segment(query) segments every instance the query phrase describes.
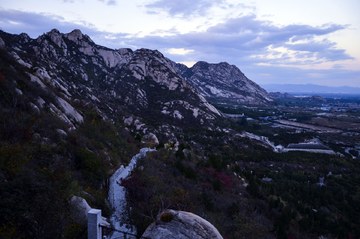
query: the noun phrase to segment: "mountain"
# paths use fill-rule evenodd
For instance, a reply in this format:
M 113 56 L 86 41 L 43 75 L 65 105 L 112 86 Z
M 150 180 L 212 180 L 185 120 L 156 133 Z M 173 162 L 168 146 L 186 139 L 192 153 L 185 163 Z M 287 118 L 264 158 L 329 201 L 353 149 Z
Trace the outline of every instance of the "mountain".
M 316 115 L 316 123 L 344 129 L 344 134 L 323 134 L 312 132 L 293 134 L 295 130 L 270 128 L 257 117 L 272 114 L 273 109 L 255 111 L 256 107 L 228 110 L 242 110 L 255 120 L 226 118 L 208 103 L 204 97 L 178 73 L 179 68 L 159 52 L 146 49 L 110 49 L 96 44 L 78 30 L 65 34 L 53 30 L 33 40 L 26 34 L 15 35 L 0 32 L 0 238 L 88 238 L 87 222 L 79 207 L 85 199 L 89 207 L 101 209 L 103 217 L 110 218 L 113 209 L 109 203 L 109 183 L 111 176 L 124 170 L 127 165 L 133 169 L 131 176 L 116 182 L 126 189 L 125 195 L 127 202 L 118 223 L 135 226 L 140 236 L 153 221 L 153 230 L 174 229 L 181 223 L 186 235 L 205 234 L 204 239 L 213 236 L 213 227 L 203 226 L 210 222 L 224 238 L 271 238 L 282 237 L 317 238 L 323 236 L 360 238 L 358 191 L 353 188 L 359 182 L 358 149 L 359 136 L 356 130 L 356 112 L 341 112 L 341 118 Z M 309 138 L 317 138 L 338 151 L 340 156 L 297 152 L 273 153 L 271 139 L 279 146 Z M 130 160 L 142 148 L 156 146 L 157 150 L 138 160 L 136 168 Z M 283 117 L 309 118 L 309 112 L 294 110 L 289 115 L 280 108 Z M 160 214 L 158 221 L 156 214 L 170 208 L 177 212 Z M 251 92 L 249 99 L 266 103 Z M 226 86 L 229 75 L 216 89 Z M 201 216 L 204 220 L 185 213 L 178 211 L 185 211 Z M 240 98 L 219 98 L 235 101 Z M 315 101 L 324 100 L 319 97 L 312 97 Z M 202 75 L 216 74 L 203 71 Z M 183 71 L 195 71 L 183 67 Z M 226 74 L 225 70 L 217 79 Z
M 275 92 L 269 92 L 270 95 L 275 99 L 291 99 L 295 98 L 295 97 L 287 93 Z
M 201 95 L 208 99 L 225 100 L 239 103 L 256 104 L 266 104 L 273 101 L 272 97 L 263 89 L 258 85 L 246 77 L 236 66 L 223 62 L 217 64 L 213 64 L 202 61 L 199 61 L 190 68 L 180 63 L 173 63 L 178 72 L 194 87 L 199 91 Z
M 27 34 L 13 35 L 0 31 L 0 45 L 16 59 L 23 67 L 30 80 L 37 83 L 46 91 L 55 93 L 55 100 L 51 103 L 41 98 L 31 104 L 38 108 L 48 107 L 68 123 L 78 124 L 83 120 L 81 111 L 74 104 L 91 107 L 104 119 L 119 121 L 122 117 L 129 124 L 144 132 L 148 130 L 141 120 L 135 118 L 140 117 L 144 120 L 160 121 L 181 126 L 200 126 L 213 127 L 212 121 L 223 115 L 210 104 L 190 85 L 178 74 L 171 61 L 163 56 L 158 50 L 141 49 L 134 51 L 130 49 L 123 49 L 113 50 L 96 44 L 79 30 L 75 30 L 70 33 L 64 34 L 55 29 L 40 36 L 36 39 L 31 39 Z M 162 127 L 158 127 L 160 132 Z
M 312 94 L 321 93 L 332 93 L 351 94 L 360 94 L 360 88 L 358 87 L 353 87 L 345 86 L 335 87 L 319 85 L 311 84 L 261 84 L 261 86 L 269 92 L 278 92 L 299 93 L 314 93 Z

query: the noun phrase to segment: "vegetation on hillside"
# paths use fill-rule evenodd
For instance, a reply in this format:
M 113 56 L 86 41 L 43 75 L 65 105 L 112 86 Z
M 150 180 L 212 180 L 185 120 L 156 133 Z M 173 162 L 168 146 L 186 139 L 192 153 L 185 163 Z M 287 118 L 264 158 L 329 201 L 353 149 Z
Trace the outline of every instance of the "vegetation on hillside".
M 127 189 L 128 223 L 136 225 L 139 233 L 143 232 L 163 209 L 190 211 L 204 218 L 213 224 L 225 238 L 315 238 L 321 235 L 330 238 L 360 238 L 360 191 L 359 162 L 339 147 L 335 149 L 343 153 L 345 157 L 300 152 L 276 153 L 262 146 L 256 141 L 236 135 L 244 130 L 266 136 L 277 143 L 286 144 L 313 137 L 315 133 L 291 134 L 284 130 L 270 128 L 260 122 L 248 122 L 245 118 L 238 120 L 217 120 L 217 130 L 192 128 L 191 121 L 179 125 L 173 132 L 180 141 L 179 150 L 174 150 L 174 142 L 160 142 L 157 150 L 138 162 L 137 167 L 130 177 L 119 182 Z M 28 74 L 33 72 L 16 63 L 6 52 L 0 52 L 0 207 L 0 238 L 87 238 L 86 223 L 72 203 L 73 195 L 85 198 L 91 207 L 102 209 L 103 215 L 109 217 L 112 211 L 106 201 L 108 190 L 108 179 L 119 166 L 128 162 L 145 144 L 141 143 L 141 131 L 134 133 L 121 123 L 105 120 L 94 110 L 81 103 L 74 103 L 85 119 L 82 123 L 66 123 L 53 113 L 48 104 L 57 104 L 55 99 L 62 94 L 55 89 L 51 92 L 30 81 Z M 161 125 L 162 117 L 153 118 L 150 111 L 139 113 L 147 124 Z M 246 113 L 258 118 L 268 115 L 247 109 Z M 38 101 L 39 97 L 48 103 L 42 108 Z M 220 129 L 220 127 L 233 130 L 232 134 Z M 170 118 L 163 117 L 164 122 L 171 124 Z M 324 134 L 324 138 L 336 137 Z M 334 149 L 337 144 L 330 144 Z M 323 184 L 318 184 L 323 179 Z
M 170 209 L 190 211 L 205 218 L 213 224 L 225 238 L 312 238 L 320 235 L 339 238 L 358 238 L 360 234 L 359 221 L 360 210 L 359 203 L 360 198 L 359 179 L 359 162 L 355 160 L 340 158 L 324 154 L 316 154 L 296 152 L 276 154 L 248 143 L 250 147 L 233 149 L 224 145 L 215 153 L 203 154 L 196 150 L 184 150 L 184 154 L 175 153 L 170 150 L 160 149 L 138 163 L 138 167 L 131 177 L 121 182 L 127 189 L 128 207 L 127 214 L 131 214 L 131 223 L 135 223 L 141 233 L 153 221 L 158 213 L 165 209 Z M 325 185 L 319 185 L 319 179 L 323 177 Z M 263 178 L 271 178 L 271 182 L 262 181 Z M 249 184 L 246 188 L 244 183 Z
M 29 102 L 36 102 L 40 97 L 46 101 L 56 103 L 54 94 L 44 90 L 38 85 L 30 81 L 23 68 L 12 60 L 7 53 L 1 52 L 0 65 L 0 165 L 0 238 L 87 238 L 87 222 L 81 217 L 72 201 L 73 196 L 80 196 L 86 199 L 91 207 L 102 209 L 103 215 L 110 216 L 111 208 L 106 204 L 107 192 L 107 180 L 115 168 L 122 164 L 126 164 L 138 150 L 138 145 L 133 136 L 120 125 L 104 121 L 94 112 L 86 108 L 81 109 L 84 115 L 84 123 L 77 125 L 76 130 L 69 130 L 70 125 L 61 120 L 46 107 L 36 110 Z

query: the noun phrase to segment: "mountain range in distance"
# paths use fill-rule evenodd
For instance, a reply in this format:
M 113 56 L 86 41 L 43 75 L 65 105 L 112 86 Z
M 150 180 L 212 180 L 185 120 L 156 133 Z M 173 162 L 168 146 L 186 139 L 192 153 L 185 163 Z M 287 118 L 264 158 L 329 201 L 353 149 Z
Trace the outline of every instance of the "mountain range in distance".
M 360 95 L 360 87 L 341 86 L 337 87 L 320 85 L 312 84 L 258 84 L 268 92 L 279 92 L 288 93 L 292 95 L 300 95 L 298 94 L 307 95 L 312 95 L 316 94 L 321 95 L 329 95 L 329 94 L 333 95 L 337 94 L 346 95 Z

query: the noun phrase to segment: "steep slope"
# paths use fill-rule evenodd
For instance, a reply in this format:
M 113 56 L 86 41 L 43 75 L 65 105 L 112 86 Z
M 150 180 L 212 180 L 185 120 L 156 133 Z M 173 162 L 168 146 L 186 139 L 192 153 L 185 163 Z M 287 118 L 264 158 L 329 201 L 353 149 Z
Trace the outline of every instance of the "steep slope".
M 258 104 L 266 104 L 274 100 L 267 92 L 255 83 L 247 78 L 236 66 L 223 62 L 216 64 L 212 64 L 202 61 L 198 61 L 193 67 L 189 68 L 182 64 L 173 63 L 179 73 L 206 98 L 213 99 L 231 101 L 235 101 L 239 103 Z
M 191 86 L 177 73 L 170 60 L 164 57 L 160 52 L 146 49 L 141 49 L 134 51 L 130 49 L 121 49 L 115 50 L 97 45 L 86 35 L 82 34 L 80 30 L 75 30 L 67 34 L 60 33 L 57 29 L 53 30 L 35 39 L 31 39 L 27 34 L 14 35 L 0 32 L 1 44 L 18 62 L 24 66 L 27 73 L 33 82 L 37 82 L 45 89 L 56 94 L 57 103 L 50 106 L 53 111 L 66 121 L 76 124 L 82 121 L 81 111 L 75 109 L 74 104 L 91 107 L 104 119 L 120 120 L 124 116 L 132 114 L 150 120 L 182 126 L 194 125 L 212 127 L 212 121 L 222 115 L 211 105 Z

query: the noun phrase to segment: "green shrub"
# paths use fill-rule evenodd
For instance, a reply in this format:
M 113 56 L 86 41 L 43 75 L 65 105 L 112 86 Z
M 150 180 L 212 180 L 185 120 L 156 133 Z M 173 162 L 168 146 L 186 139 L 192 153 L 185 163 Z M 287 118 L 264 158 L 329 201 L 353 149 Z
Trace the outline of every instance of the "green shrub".
M 81 169 L 85 169 L 91 172 L 95 172 L 101 165 L 101 163 L 99 159 L 97 158 L 96 154 L 88 150 L 84 149 L 81 149 L 77 151 L 76 154 L 78 160 L 78 164 L 77 166 Z

